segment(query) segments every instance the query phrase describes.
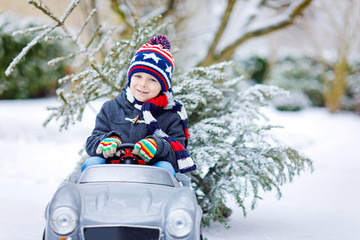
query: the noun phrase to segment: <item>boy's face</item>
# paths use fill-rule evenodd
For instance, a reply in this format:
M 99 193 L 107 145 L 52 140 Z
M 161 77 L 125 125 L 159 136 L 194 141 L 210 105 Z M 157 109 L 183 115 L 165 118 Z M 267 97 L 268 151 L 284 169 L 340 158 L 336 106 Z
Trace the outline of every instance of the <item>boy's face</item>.
M 143 72 L 138 72 L 134 74 L 133 74 L 131 78 L 130 86 L 130 90 L 133 95 L 136 99 L 137 100 L 141 102 L 145 102 L 149 100 L 158 96 L 161 90 L 161 86 L 159 82 L 151 75 Z

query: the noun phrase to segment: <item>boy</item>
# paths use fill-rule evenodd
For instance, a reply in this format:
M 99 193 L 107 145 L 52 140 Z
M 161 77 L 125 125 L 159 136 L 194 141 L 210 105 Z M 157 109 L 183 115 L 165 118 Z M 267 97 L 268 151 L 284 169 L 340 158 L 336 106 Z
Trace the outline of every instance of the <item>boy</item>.
M 171 79 L 174 67 L 174 60 L 170 52 L 171 45 L 164 35 L 158 35 L 152 39 L 138 50 L 133 58 L 128 71 L 128 83 L 121 93 L 112 100 L 105 102 L 97 116 L 94 130 L 86 143 L 86 150 L 90 157 L 83 164 L 82 171 L 88 166 L 96 164 L 104 164 L 116 156 L 117 147 L 122 143 L 134 143 L 134 153 L 140 156 L 148 164 L 165 168 L 175 175 L 176 172 L 186 173 L 197 168 L 185 149 L 189 135 L 187 127 L 188 120 L 184 107 L 178 102 L 174 100 L 171 85 Z

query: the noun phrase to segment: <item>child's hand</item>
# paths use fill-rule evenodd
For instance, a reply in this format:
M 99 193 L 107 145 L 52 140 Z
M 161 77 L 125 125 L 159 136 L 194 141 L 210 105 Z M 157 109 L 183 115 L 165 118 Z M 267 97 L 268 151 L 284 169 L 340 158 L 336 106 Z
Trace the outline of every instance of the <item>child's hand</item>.
M 111 136 L 113 137 L 106 138 L 100 142 L 96 151 L 97 154 L 101 154 L 102 153 L 105 158 L 112 157 L 113 157 L 117 150 L 117 147 L 122 143 L 121 139 L 115 136 Z
M 134 148 L 133 153 L 142 157 L 145 162 L 149 162 L 154 156 L 157 150 L 157 145 L 154 139 L 150 138 L 145 138 L 147 139 L 143 139 L 135 144 Z

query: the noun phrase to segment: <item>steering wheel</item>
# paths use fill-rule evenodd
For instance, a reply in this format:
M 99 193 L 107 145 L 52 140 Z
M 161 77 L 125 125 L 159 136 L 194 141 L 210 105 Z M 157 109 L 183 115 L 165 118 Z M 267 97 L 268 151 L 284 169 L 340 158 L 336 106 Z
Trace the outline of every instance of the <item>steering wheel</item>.
M 117 159 L 112 160 L 111 159 L 110 164 L 134 164 L 143 165 L 146 163 L 145 161 L 141 159 L 141 157 L 132 153 L 135 144 L 129 143 L 123 143 L 125 144 L 120 144 L 117 149 L 119 152 L 120 150 L 120 157 Z

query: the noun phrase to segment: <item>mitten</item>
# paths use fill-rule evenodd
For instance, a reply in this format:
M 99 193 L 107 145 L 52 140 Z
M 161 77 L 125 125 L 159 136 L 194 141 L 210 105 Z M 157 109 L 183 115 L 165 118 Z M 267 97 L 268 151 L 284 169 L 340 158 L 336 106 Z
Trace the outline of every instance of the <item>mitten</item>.
M 115 136 L 110 137 L 106 138 L 100 142 L 96 151 L 97 154 L 101 154 L 102 153 L 105 158 L 113 157 L 117 150 L 117 148 L 122 142 L 120 138 Z
M 154 156 L 157 150 L 157 145 L 154 139 L 150 138 L 145 138 L 147 139 L 143 139 L 135 144 L 134 148 L 133 153 L 140 156 L 145 162 L 149 162 Z

